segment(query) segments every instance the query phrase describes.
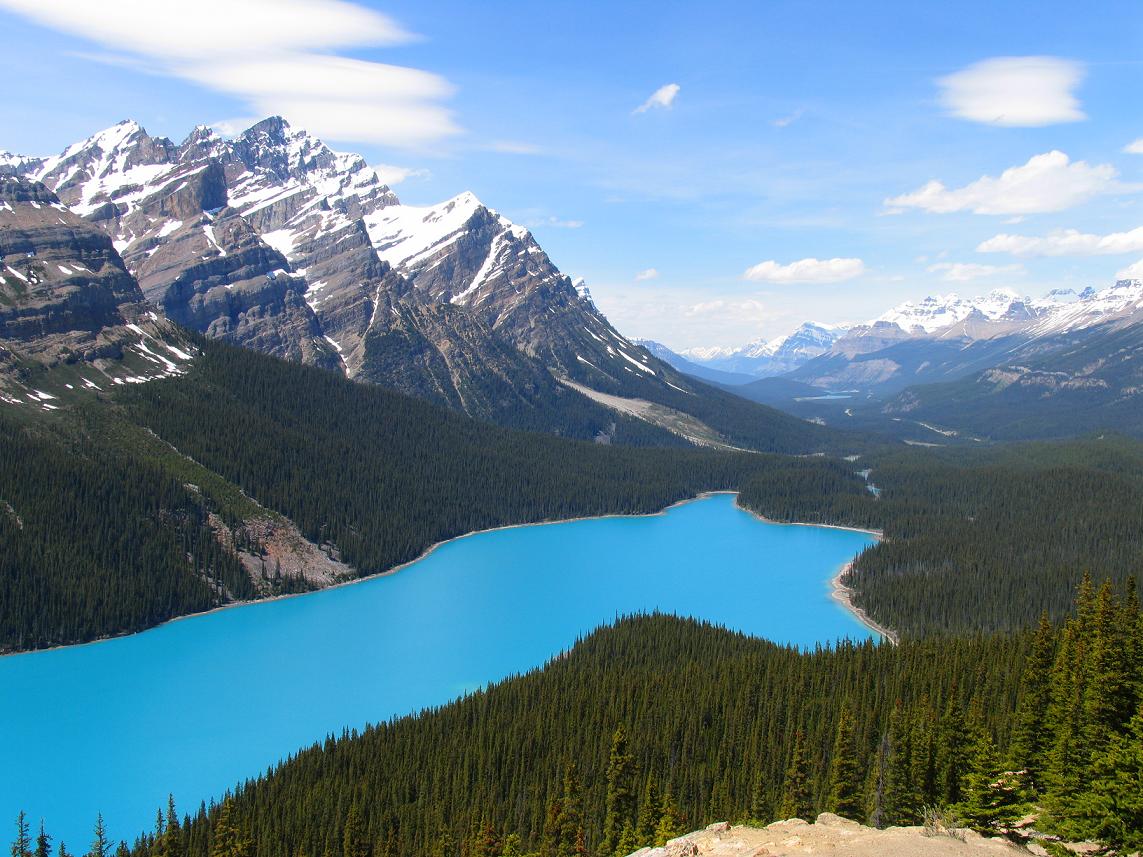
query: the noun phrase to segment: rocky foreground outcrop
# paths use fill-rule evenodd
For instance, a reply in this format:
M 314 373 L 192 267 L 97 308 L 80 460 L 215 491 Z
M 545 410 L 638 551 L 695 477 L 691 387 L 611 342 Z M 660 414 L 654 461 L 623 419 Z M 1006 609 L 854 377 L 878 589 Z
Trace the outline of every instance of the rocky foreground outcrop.
M 1003 839 L 984 837 L 972 831 L 937 832 L 921 827 L 894 827 L 883 830 L 868 827 L 830 813 L 822 813 L 812 825 L 798 818 L 782 821 L 760 828 L 719 823 L 670 841 L 665 847 L 640 849 L 630 857 L 779 857 L 783 855 L 829 854 L 838 857 L 978 857 L 989 855 L 1012 855 L 1030 853 Z

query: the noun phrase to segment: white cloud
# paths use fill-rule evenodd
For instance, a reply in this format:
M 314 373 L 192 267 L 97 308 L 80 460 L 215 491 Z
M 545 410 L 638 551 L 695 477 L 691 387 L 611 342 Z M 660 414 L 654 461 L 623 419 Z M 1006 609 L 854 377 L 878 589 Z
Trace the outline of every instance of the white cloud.
M 413 168 L 387 164 L 379 164 L 370 166 L 379 176 L 384 184 L 391 186 L 399 184 L 409 179 L 427 178 L 432 175 L 429 170 L 421 168 Z
M 1116 279 L 1143 279 L 1143 259 L 1140 260 L 1117 272 Z
M 857 258 L 835 258 L 824 260 L 813 258 L 806 258 L 784 265 L 772 260 L 765 261 L 748 268 L 742 276 L 749 280 L 782 283 L 806 282 L 827 283 L 844 281 L 861 275 L 865 269 L 863 261 Z
M 633 279 L 636 281 L 644 281 L 658 278 L 660 274 L 658 270 L 652 267 L 638 272 Z
M 1126 190 L 1116 180 L 1117 172 L 1113 166 L 1106 164 L 1093 166 L 1083 161 L 1071 162 L 1065 153 L 1055 150 L 1029 158 L 1026 164 L 1006 169 L 999 177 L 985 176 L 960 188 L 950 189 L 938 180 L 932 180 L 914 192 L 887 199 L 884 203 L 892 212 L 907 208 L 916 208 L 935 213 L 970 211 L 978 214 L 1001 215 L 1018 215 L 1061 211 L 1084 202 L 1096 196 Z
M 1125 153 L 1143 155 L 1143 137 L 1141 137 L 1128 144 L 1123 150 Z
M 1026 57 L 1004 57 L 985 60 L 936 81 L 941 89 L 941 101 L 950 114 L 963 119 L 994 125 L 1017 127 L 1037 127 L 1086 119 L 1073 92 L 1084 76 L 1083 64 L 1047 55 Z
M 684 308 L 684 315 L 690 318 L 733 318 L 739 320 L 754 320 L 759 321 L 765 319 L 767 314 L 766 307 L 762 301 L 755 299 L 731 300 L 718 299 L 696 303 Z
M 772 120 L 771 124 L 775 127 L 780 128 L 785 128 L 797 121 L 804 115 L 805 109 L 800 107 L 791 113 L 791 114 Z
M 115 63 L 136 60 L 163 74 L 186 79 L 243 100 L 253 113 L 284 115 L 292 124 L 333 140 L 368 142 L 411 148 L 429 144 L 459 132 L 450 112 L 442 103 L 454 90 L 441 76 L 420 70 L 339 56 L 332 51 L 407 43 L 415 38 L 387 16 L 344 0 L 241 0 L 164 0 L 119 0 L 106 4 L 83 0 L 0 0 L 0 5 L 42 24 L 97 42 L 114 51 Z
M 950 282 L 964 282 L 1001 275 L 1022 275 L 1026 273 L 1024 267 L 1019 264 L 1001 266 L 973 263 L 951 263 L 947 262 L 930 265 L 926 270 L 931 273 L 942 273 L 942 280 Z
M 1143 226 L 1129 231 L 1101 235 L 1081 232 L 1074 229 L 1055 230 L 1044 236 L 1027 236 L 1001 233 L 980 243 L 976 249 L 983 253 L 1007 253 L 1021 257 L 1074 255 L 1079 256 L 1108 255 L 1143 251 Z
M 542 153 L 542 148 L 536 145 L 524 142 L 503 140 L 490 143 L 486 148 L 491 151 L 505 154 L 528 155 L 536 155 Z
M 656 90 L 643 104 L 636 108 L 633 112 L 637 114 L 645 112 L 653 108 L 659 108 L 668 109 L 672 107 L 674 100 L 681 88 L 677 83 L 669 83 Z

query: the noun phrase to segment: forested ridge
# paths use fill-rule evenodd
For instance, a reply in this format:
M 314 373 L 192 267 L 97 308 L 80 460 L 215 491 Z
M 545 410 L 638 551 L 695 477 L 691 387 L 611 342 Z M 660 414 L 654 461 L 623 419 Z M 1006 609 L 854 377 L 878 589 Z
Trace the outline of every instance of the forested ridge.
M 754 476 L 743 485 L 739 502 L 768 516 L 882 529 L 886 538 L 860 555 L 848 580 L 855 590 L 855 602 L 880 622 L 904 634 L 959 633 L 1029 627 L 1044 610 L 1057 621 L 1068 612 L 1075 589 L 1085 571 L 1121 582 L 1143 570 L 1143 444 L 1129 439 L 1110 436 L 1052 443 L 1035 443 L 977 449 L 912 449 L 863 455 L 848 471 L 838 464 L 801 472 L 778 465 Z M 854 468 L 868 469 L 881 494 L 876 498 L 850 476 Z
M 545 667 L 442 707 L 318 744 L 186 819 L 171 811 L 124 852 L 140 857 L 266 857 L 283 854 L 337 857 L 496 857 L 518 855 L 614 857 L 717 820 L 765 822 L 828 810 L 879 826 L 918 823 L 937 812 L 945 822 L 1016 836 L 1015 821 L 1032 811 L 1039 828 L 1075 838 L 1095 838 L 1124 849 L 1143 847 L 1143 621 L 1135 596 L 1085 579 L 1079 587 L 1076 613 L 1060 626 L 1043 619 L 1036 631 L 884 643 L 863 642 L 801 652 L 690 620 L 655 615 L 629 619 L 595 632 Z

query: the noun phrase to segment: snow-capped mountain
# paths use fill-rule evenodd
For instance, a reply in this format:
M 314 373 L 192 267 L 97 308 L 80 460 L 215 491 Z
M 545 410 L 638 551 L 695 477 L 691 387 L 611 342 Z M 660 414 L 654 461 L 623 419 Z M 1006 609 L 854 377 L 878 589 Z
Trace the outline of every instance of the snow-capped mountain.
M 835 326 L 806 323 L 789 335 L 771 340 L 758 340 L 737 348 L 695 348 L 682 352 L 683 357 L 705 367 L 763 377 L 791 373 L 797 380 L 826 387 L 879 385 L 900 377 L 902 349 L 919 356 L 915 362 L 924 369 L 944 364 L 933 356 L 952 343 L 957 351 L 972 343 L 980 344 L 970 352 L 975 357 L 987 353 L 989 340 L 1012 348 L 1022 341 L 1034 342 L 1103 325 L 1124 325 L 1143 321 L 1143 285 L 1137 280 L 1124 280 L 1099 291 L 1090 287 L 1078 292 L 1068 289 L 1055 289 L 1039 297 L 1022 296 L 1003 288 L 982 296 L 966 297 L 953 293 L 904 302 L 863 324 Z M 886 356 L 888 349 L 894 349 L 893 356 Z
M 360 156 L 333 151 L 321 141 L 273 116 L 230 140 L 199 126 L 180 145 L 150 134 L 130 120 L 100 132 L 49 158 L 0 154 L 0 173 L 42 182 L 67 207 L 108 234 L 149 301 L 184 326 L 294 360 L 340 369 L 351 377 L 385 384 L 486 417 L 572 396 L 559 379 L 566 378 L 595 389 L 653 397 L 653 391 L 686 390 L 687 381 L 615 331 L 595 307 L 585 286 L 577 287 L 557 269 L 528 230 L 513 223 L 468 192 L 432 206 L 404 206 Z
M 782 374 L 796 368 L 811 359 L 829 351 L 835 342 L 845 334 L 848 328 L 844 325 L 829 325 L 808 321 L 789 334 L 772 339 L 758 339 L 737 348 L 693 348 L 680 352 L 684 358 L 721 371 L 750 375 L 754 377 L 769 377 Z

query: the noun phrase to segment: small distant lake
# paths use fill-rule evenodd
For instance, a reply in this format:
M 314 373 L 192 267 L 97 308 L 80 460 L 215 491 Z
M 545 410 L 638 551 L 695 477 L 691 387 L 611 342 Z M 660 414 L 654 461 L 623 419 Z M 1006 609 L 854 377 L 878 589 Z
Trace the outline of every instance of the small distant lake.
M 144 633 L 88 645 L 0 658 L 0 725 L 5 763 L 0 783 L 0 822 L 10 823 L 21 808 L 75 853 L 85 853 L 96 813 L 102 811 L 113 839 L 129 840 L 152 826 L 155 812 L 171 791 L 185 813 L 303 746 L 335 733 L 449 701 L 493 681 L 540 665 L 593 629 L 622 615 L 657 610 L 706 619 L 758 636 L 803 646 L 872 634 L 830 597 L 829 579 L 874 539 L 866 534 L 838 529 L 767 524 L 735 506 L 733 495 L 719 494 L 677 506 L 660 516 L 607 518 L 498 530 L 453 541 L 396 574 L 314 594 L 242 606 L 174 622 Z

